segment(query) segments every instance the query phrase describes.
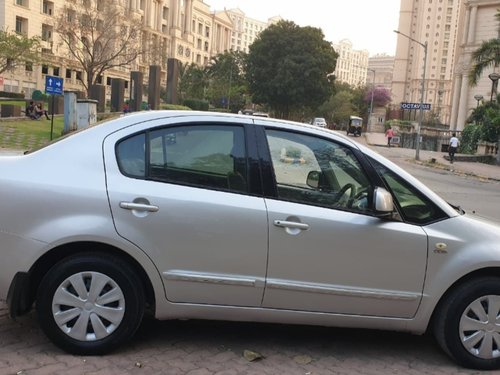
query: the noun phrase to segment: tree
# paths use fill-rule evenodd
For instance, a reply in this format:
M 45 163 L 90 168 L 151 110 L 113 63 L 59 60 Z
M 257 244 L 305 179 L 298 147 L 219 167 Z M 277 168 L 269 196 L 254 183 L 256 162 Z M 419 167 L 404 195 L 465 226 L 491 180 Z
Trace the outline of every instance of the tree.
M 333 123 L 337 124 L 337 129 L 341 129 L 348 124 L 349 116 L 355 114 L 355 110 L 353 104 L 352 105 L 353 95 L 351 88 L 342 88 L 344 89 L 337 90 L 335 94 L 331 96 L 329 100 L 322 105 L 319 109 L 319 113 L 323 114 L 329 123 Z
M 207 88 L 208 84 L 206 75 L 206 71 L 201 67 L 194 63 L 189 64 L 184 64 L 180 66 L 179 75 L 178 95 L 181 102 L 186 99 L 205 99 L 205 92 Z
M 500 10 L 498 10 L 495 16 L 499 22 L 498 27 L 498 37 L 484 41 L 478 49 L 473 52 L 472 57 L 473 64 L 469 76 L 469 83 L 473 86 L 477 85 L 479 79 L 485 69 L 492 67 L 497 68 L 500 64 Z
M 40 37 L 35 36 L 30 38 L 26 35 L 22 33 L 16 33 L 0 30 L 0 74 L 7 71 L 11 71 L 20 66 L 28 64 L 35 64 L 41 61 L 40 48 Z
M 142 52 L 141 45 L 141 31 L 142 25 L 140 19 L 133 13 L 122 7 L 115 2 L 103 2 L 88 0 L 81 0 L 77 5 L 67 2 L 61 15 L 56 22 L 56 28 L 62 45 L 66 47 L 68 58 L 75 60 L 86 74 L 81 78 L 88 95 L 90 89 L 104 72 L 113 68 L 127 66 L 136 60 Z
M 246 58 L 246 54 L 240 51 L 228 51 L 230 52 L 221 53 L 213 57 L 206 69 L 206 73 L 209 81 L 208 96 L 212 105 L 216 107 L 227 107 L 231 112 L 236 112 L 244 106 L 245 102 L 245 96 L 248 90 L 245 76 Z
M 365 102 L 369 105 L 371 104 L 372 94 L 373 91 L 373 106 L 382 107 L 384 107 L 392 101 L 390 91 L 383 87 L 374 87 L 376 88 L 369 89 L 366 93 L 364 98 Z
M 290 21 L 281 21 L 264 30 L 250 47 L 247 64 L 247 78 L 254 103 L 269 105 L 277 117 L 288 118 L 290 113 L 303 107 L 315 109 L 328 99 L 332 92 L 332 85 L 327 75 L 333 72 L 335 68 L 337 55 L 330 42 L 325 41 L 323 32 L 319 29 L 311 27 L 301 27 Z

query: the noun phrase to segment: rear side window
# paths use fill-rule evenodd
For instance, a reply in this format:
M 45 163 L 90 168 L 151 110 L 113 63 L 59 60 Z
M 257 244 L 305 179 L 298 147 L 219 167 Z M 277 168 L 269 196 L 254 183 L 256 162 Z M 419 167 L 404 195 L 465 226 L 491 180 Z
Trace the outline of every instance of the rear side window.
M 123 174 L 136 178 L 145 178 L 157 181 L 239 192 L 246 192 L 248 184 L 245 139 L 244 128 L 237 126 L 216 126 L 189 126 L 162 128 L 126 139 L 119 143 L 117 147 L 117 155 L 120 168 Z
M 119 143 L 116 150 L 118 162 L 121 172 L 130 177 L 142 178 L 146 177 L 145 173 L 146 163 L 145 154 L 146 138 L 145 133 L 142 133 L 129 138 Z

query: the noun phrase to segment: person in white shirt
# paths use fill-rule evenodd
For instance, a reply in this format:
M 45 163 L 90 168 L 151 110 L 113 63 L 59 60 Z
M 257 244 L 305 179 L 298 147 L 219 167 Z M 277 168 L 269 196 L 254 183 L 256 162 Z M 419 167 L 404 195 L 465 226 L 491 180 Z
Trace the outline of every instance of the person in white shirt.
M 457 137 L 456 138 L 456 133 L 452 133 L 452 137 L 450 138 L 448 151 L 450 159 L 450 163 L 453 163 L 455 154 L 457 150 L 459 145 L 459 141 Z

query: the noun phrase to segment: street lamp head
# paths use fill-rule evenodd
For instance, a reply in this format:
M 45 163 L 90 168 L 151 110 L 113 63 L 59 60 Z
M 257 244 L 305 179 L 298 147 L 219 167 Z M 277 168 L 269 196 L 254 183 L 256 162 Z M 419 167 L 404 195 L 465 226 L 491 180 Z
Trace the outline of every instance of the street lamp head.
M 474 97 L 475 100 L 480 101 L 483 99 L 483 95 L 479 94 L 476 94 Z
M 500 78 L 500 74 L 495 72 L 493 72 L 488 75 L 489 78 L 492 82 L 492 87 L 490 101 L 492 101 L 493 102 L 496 95 L 496 93 L 498 81 Z
M 490 79 L 491 80 L 494 82 L 498 81 L 500 78 L 500 74 L 495 72 L 491 73 L 488 76 Z

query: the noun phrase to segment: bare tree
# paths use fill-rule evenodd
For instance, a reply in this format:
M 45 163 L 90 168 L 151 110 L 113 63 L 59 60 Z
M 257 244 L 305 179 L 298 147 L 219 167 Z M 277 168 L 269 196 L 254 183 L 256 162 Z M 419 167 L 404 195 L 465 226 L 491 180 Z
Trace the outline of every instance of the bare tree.
M 0 30 L 0 74 L 6 71 L 11 71 L 20 66 L 28 64 L 34 65 L 41 60 L 40 49 L 40 38 L 36 36 L 31 38 L 22 33 L 15 33 L 4 30 Z
M 81 79 L 88 95 L 90 89 L 104 72 L 117 67 L 127 66 L 136 61 L 142 52 L 141 41 L 141 35 L 142 23 L 140 17 L 135 13 L 123 7 L 113 0 L 79 0 L 75 3 L 67 2 L 62 13 L 55 23 L 61 44 L 66 48 L 68 58 L 77 62 L 86 74 Z

